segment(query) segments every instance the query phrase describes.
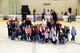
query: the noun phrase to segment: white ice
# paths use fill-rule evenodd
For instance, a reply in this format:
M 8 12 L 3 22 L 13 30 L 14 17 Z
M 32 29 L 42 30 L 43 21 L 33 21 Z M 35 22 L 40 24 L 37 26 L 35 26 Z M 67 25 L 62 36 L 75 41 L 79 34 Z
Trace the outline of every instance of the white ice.
M 63 45 L 58 44 L 56 45 L 51 44 L 47 44 L 33 43 L 24 41 L 20 41 L 16 40 L 17 41 L 11 41 L 8 37 L 7 32 L 6 23 L 4 22 L 0 22 L 0 53 L 80 53 L 80 23 L 63 23 L 61 24 L 70 26 L 70 28 L 73 26 L 75 26 L 77 30 L 76 41 L 74 42 L 69 41 L 69 42 Z M 69 35 L 69 40 L 71 37 L 71 35 Z

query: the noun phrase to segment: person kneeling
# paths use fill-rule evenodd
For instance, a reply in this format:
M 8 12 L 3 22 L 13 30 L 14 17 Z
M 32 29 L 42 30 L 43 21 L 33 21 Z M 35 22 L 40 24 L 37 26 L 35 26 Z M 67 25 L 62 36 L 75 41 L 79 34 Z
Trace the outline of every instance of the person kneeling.
M 53 44 L 56 44 L 57 42 L 56 36 L 53 36 L 52 41 Z

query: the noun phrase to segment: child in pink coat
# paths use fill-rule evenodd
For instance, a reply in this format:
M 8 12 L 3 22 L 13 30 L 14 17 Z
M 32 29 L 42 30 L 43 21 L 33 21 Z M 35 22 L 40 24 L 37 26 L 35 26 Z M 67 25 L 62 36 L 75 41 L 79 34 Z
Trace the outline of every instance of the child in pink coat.
M 31 40 L 32 30 L 29 24 L 27 30 L 28 38 L 29 42 Z

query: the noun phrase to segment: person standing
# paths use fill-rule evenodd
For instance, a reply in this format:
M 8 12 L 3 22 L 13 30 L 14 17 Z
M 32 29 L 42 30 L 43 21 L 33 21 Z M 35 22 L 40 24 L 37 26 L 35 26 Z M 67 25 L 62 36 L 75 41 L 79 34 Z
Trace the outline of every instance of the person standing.
M 77 33 L 75 27 L 73 26 L 71 30 L 71 34 L 72 36 L 71 41 L 75 41 L 75 37 Z
M 50 15 L 49 9 L 48 11 L 47 9 L 46 15 Z
M 68 10 L 71 15 L 72 12 L 72 8 L 70 7 L 69 6 Z
M 36 31 L 35 40 L 35 41 L 39 42 L 40 40 L 40 30 L 38 25 L 35 30 Z
M 15 40 L 16 34 L 15 23 L 15 21 L 13 21 L 11 25 L 12 27 L 12 33 L 11 40 Z
M 51 28 L 50 22 L 47 18 L 47 22 L 46 22 L 48 27 Z
M 67 15 L 68 13 L 68 21 L 66 22 L 71 22 L 71 14 L 68 10 Z
M 51 16 L 53 10 L 51 8 L 50 13 Z
M 33 11 L 33 16 L 35 14 L 36 10 L 35 8 Z
M 28 41 L 32 41 L 32 35 L 31 37 L 32 33 L 32 30 L 30 26 L 31 25 L 28 25 L 27 32 L 28 37 Z
M 33 19 L 34 17 L 33 22 L 36 22 L 36 9 L 34 9 L 33 12 Z
M 13 21 L 12 17 L 11 19 L 10 17 L 7 22 L 6 22 L 8 30 L 8 37 L 10 38 L 12 35 L 12 25 L 11 25 Z
M 51 15 L 52 15 L 53 20 L 55 24 L 56 24 L 56 23 L 58 19 L 57 17 L 57 13 L 53 10 Z
M 23 27 L 26 27 L 26 25 L 25 21 L 22 21 L 21 25 L 20 23 L 20 28 L 23 29 Z
M 45 43 L 48 43 L 49 34 L 48 31 L 49 33 L 49 28 L 47 26 L 44 33 L 45 39 Z
M 67 33 L 68 37 L 70 33 L 70 29 L 68 25 L 67 27 Z M 67 40 L 69 41 L 69 36 Z
M 23 27 L 22 31 L 21 40 L 25 40 L 26 42 L 27 38 L 26 40 L 27 35 L 26 37 L 25 27 Z
M 31 27 L 32 24 L 29 18 L 28 17 L 25 21 L 25 23 L 28 27 L 29 24 Z
M 42 19 L 45 19 L 44 15 L 46 15 L 46 10 L 44 8 L 42 14 Z

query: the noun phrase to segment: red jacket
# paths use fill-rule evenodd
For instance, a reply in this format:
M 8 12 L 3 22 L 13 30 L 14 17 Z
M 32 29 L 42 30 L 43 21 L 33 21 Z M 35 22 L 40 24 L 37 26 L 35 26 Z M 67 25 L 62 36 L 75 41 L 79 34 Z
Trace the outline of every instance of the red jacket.
M 36 29 L 36 33 L 40 33 L 40 31 L 37 27 Z

